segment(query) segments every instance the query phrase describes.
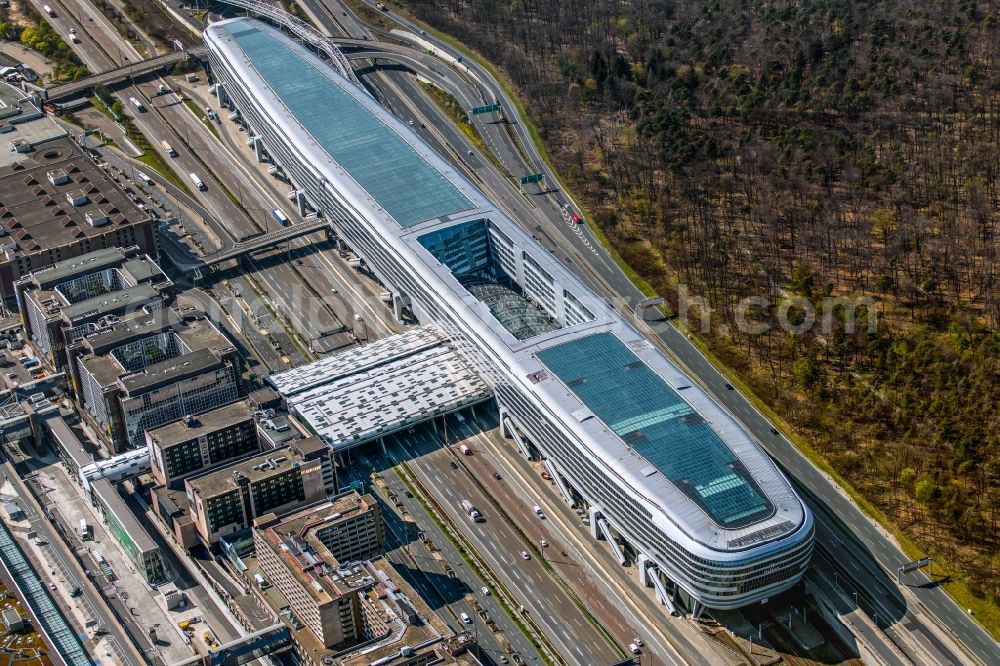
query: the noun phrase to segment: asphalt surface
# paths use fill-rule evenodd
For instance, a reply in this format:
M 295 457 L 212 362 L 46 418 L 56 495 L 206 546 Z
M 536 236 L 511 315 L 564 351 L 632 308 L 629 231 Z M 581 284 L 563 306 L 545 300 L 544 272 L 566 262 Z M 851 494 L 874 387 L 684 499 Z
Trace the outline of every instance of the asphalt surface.
M 78 564 L 63 539 L 61 533 L 71 534 L 71 530 L 64 527 L 57 532 L 54 514 L 40 514 L 30 501 L 23 499 L 24 494 L 30 492 L 10 464 L 4 462 L 0 473 L 11 480 L 23 498 L 20 504 L 33 528 L 39 533 L 47 544 L 48 553 L 56 563 L 61 576 L 65 579 L 65 585 L 79 587 L 89 610 L 98 618 L 101 630 L 110 634 L 117 645 L 117 658 L 129 666 L 142 664 L 140 653 L 155 655 L 155 651 L 147 642 L 143 646 L 141 637 L 135 642 L 123 629 L 103 598 L 94 586 L 100 582 L 82 575 Z M 137 647 L 140 652 L 125 651 L 130 647 Z M 92 650 L 94 645 L 87 645 L 87 650 Z M 123 613 L 128 617 L 127 611 L 119 609 Z M 41 576 L 43 581 L 49 577 Z M 106 580 L 103 588 L 108 586 Z
M 481 590 L 485 583 L 467 565 L 461 555 L 416 498 L 407 496 L 404 482 L 383 463 L 382 480 L 400 505 L 397 509 L 382 490 L 372 489 L 383 505 L 383 518 L 386 529 L 386 545 L 387 555 L 429 606 L 453 630 L 474 632 L 481 645 L 483 661 L 497 664 L 501 655 L 510 657 L 517 652 L 528 664 L 540 661 L 538 653 L 509 617 L 493 595 L 482 595 Z M 342 482 L 355 478 L 366 482 L 372 466 L 361 459 L 343 477 Z M 497 626 L 495 632 L 474 607 L 475 602 Z M 464 611 L 474 622 L 470 625 L 464 624 L 459 617 Z
M 898 630 L 915 634 L 918 644 L 932 644 L 957 664 L 965 659 L 934 639 L 934 630 L 925 626 L 924 610 L 985 664 L 1000 663 L 1000 645 L 923 572 L 913 574 L 903 595 L 890 574 L 909 559 L 848 499 L 782 435 L 775 435 L 769 422 L 738 392 L 725 389 L 726 379 L 671 322 L 662 321 L 639 327 L 659 340 L 764 446 L 803 493 L 808 503 L 842 548 L 860 561 L 870 564 L 867 574 L 876 578 L 876 584 L 855 573 L 860 590 L 868 597 L 871 614 L 881 609 L 886 625 L 899 624 Z M 571 202 L 565 193 L 553 192 L 539 196 L 500 196 L 503 205 L 530 231 L 548 233 L 540 241 L 552 240 L 567 252 L 561 257 L 577 274 L 617 302 L 626 315 L 644 298 L 588 231 L 565 221 L 560 204 Z M 474 62 L 465 61 L 480 83 L 487 85 L 487 94 L 503 105 L 505 118 L 516 119 L 511 125 L 530 157 L 525 161 L 496 123 L 485 123 L 473 117 L 479 129 L 495 139 L 489 142 L 513 174 L 539 172 L 545 173 L 550 187 L 559 182 L 544 164 L 517 118 L 514 104 L 488 73 Z M 504 190 L 486 173 L 495 171 L 487 165 L 474 171 L 487 183 L 487 193 L 500 194 Z M 434 116 L 425 97 L 417 95 L 410 100 L 412 107 L 428 117 Z M 449 123 L 439 125 L 452 145 L 466 144 Z M 419 35 L 420 27 L 391 11 L 386 14 Z M 420 36 L 446 53 L 453 49 L 429 35 Z M 531 198 L 535 206 L 525 205 L 525 198 Z M 406 105 L 406 100 L 398 99 L 397 103 Z
M 546 246 L 583 278 L 613 299 L 626 312 L 644 298 L 601 248 L 589 231 L 566 221 L 560 204 L 573 203 L 562 193 L 510 195 L 514 188 L 486 162 L 423 94 L 404 94 L 404 82 L 393 80 L 390 72 L 388 81 L 378 88 L 387 104 L 402 116 L 408 110 L 429 121 L 427 133 L 447 157 L 458 158 L 484 189 L 499 202 Z M 884 572 L 892 572 L 908 559 L 846 498 L 782 436 L 773 434 L 770 425 L 739 392 L 724 390 L 725 380 L 672 323 L 660 322 L 645 331 L 652 334 L 754 434 L 801 488 L 808 490 L 808 502 L 817 509 L 817 503 L 829 507 L 834 517 L 822 518 L 844 546 L 861 560 L 870 559 Z M 930 638 L 934 631 L 922 626 L 921 612 L 914 616 L 901 613 L 902 607 L 929 612 L 984 663 L 1000 663 L 1000 646 L 939 587 L 920 573 L 911 575 L 911 584 L 902 597 L 889 574 L 882 575 L 881 585 L 863 587 L 874 612 L 879 607 L 893 623 L 907 618 L 906 629 Z M 475 94 L 500 101 L 511 124 L 476 121 L 491 148 L 515 176 L 538 171 L 546 173 L 550 186 L 558 181 L 546 169 L 516 115 L 513 104 L 487 73 L 474 63 L 467 63 L 477 81 L 487 89 L 465 94 L 466 102 Z M 208 152 L 207 131 L 201 123 L 192 128 L 190 114 L 178 121 L 191 141 Z M 528 156 L 527 161 L 514 147 L 507 132 L 508 128 L 520 137 Z M 420 28 L 389 12 L 398 21 L 418 33 Z M 428 36 L 422 36 L 446 52 L 452 49 Z M 227 207 L 228 197 L 222 196 L 211 202 Z M 136 121 L 144 130 L 142 118 Z
M 582 665 L 614 663 L 620 656 L 593 627 L 567 594 L 545 570 L 520 537 L 489 505 L 488 500 L 461 468 L 454 469 L 449 465 L 450 454 L 425 431 L 406 437 L 405 446 L 398 442 L 389 450 L 397 456 L 411 455 L 410 468 L 418 477 L 494 571 L 514 593 L 566 661 Z M 473 523 L 460 506 L 462 500 L 469 500 L 484 514 L 484 522 Z M 524 560 L 521 552 L 529 552 L 530 559 Z

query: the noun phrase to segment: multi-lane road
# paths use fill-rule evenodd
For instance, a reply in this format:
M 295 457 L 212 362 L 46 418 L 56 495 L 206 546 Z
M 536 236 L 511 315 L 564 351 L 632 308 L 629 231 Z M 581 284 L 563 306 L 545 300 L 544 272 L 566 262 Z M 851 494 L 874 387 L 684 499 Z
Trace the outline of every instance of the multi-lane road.
M 725 389 L 726 379 L 675 326 L 663 321 L 641 326 L 659 342 L 760 440 L 802 490 L 821 522 L 820 544 L 824 549 L 841 548 L 850 556 L 835 558 L 842 568 L 852 561 L 863 574 L 856 574 L 863 608 L 913 637 L 913 644 L 947 659 L 963 659 L 927 625 L 931 615 L 983 663 L 1000 663 L 1000 646 L 942 590 L 920 573 L 911 576 L 912 585 L 901 591 L 890 574 L 908 558 L 819 470 L 795 449 L 739 392 Z M 465 170 L 500 204 L 564 262 L 626 312 L 643 297 L 588 231 L 567 221 L 563 205 L 573 203 L 565 193 L 523 194 L 492 167 L 407 76 L 398 72 L 381 71 L 370 77 L 384 102 L 402 117 L 421 121 L 418 132 L 438 150 Z M 129 88 L 118 95 L 125 105 L 134 93 L 152 105 L 149 112 L 133 114 L 140 129 L 155 143 L 162 137 L 184 138 L 175 162 L 179 172 L 223 174 L 224 179 L 196 196 L 215 213 L 222 228 L 234 237 L 259 230 L 245 210 L 267 211 L 275 202 L 256 178 L 235 167 L 232 153 L 218 150 L 218 138 L 172 94 L 155 96 L 156 83 Z M 514 103 L 484 68 L 466 60 L 472 82 L 462 79 L 456 71 L 415 50 L 411 54 L 413 69 L 427 68 L 445 72 L 438 82 L 465 105 L 498 100 L 521 145 L 516 146 L 505 124 L 477 118 L 473 120 L 491 149 L 514 177 L 542 171 L 551 187 L 559 181 L 548 171 L 518 119 Z M 88 2 L 80 2 L 77 9 L 50 20 L 62 34 L 74 25 L 74 17 L 84 17 L 78 28 L 85 36 L 76 49 L 93 70 L 107 69 L 139 56 Z M 307 0 L 303 3 L 326 29 L 356 38 L 375 35 L 335 0 Z M 277 294 L 301 274 L 277 277 L 267 287 Z M 220 183 L 236 185 L 243 207 L 233 204 Z M 418 35 L 421 29 L 389 11 L 385 14 Z M 447 54 L 453 49 L 429 35 L 420 36 Z M 371 48 L 400 49 L 374 43 Z
M 1000 663 L 1000 645 L 943 590 L 921 572 L 911 575 L 910 583 L 902 590 L 894 582 L 894 571 L 909 559 L 824 473 L 809 462 L 785 436 L 774 432 L 772 425 L 740 392 L 726 389 L 727 380 L 679 329 L 666 320 L 639 325 L 664 346 L 697 379 L 715 394 L 716 398 L 747 427 L 792 478 L 821 522 L 820 547 L 839 549 L 847 556 L 834 558 L 839 562 L 854 562 L 860 574 L 847 569 L 842 575 L 856 574 L 865 612 L 878 613 L 884 626 L 909 635 L 926 657 L 958 664 L 969 656 L 955 652 L 928 623 L 936 621 L 977 659 L 987 664 Z M 584 279 L 618 303 L 626 313 L 645 297 L 619 268 L 589 232 L 564 221 L 561 203 L 571 203 L 568 195 L 559 192 L 538 196 L 511 195 L 505 178 L 499 187 L 489 164 L 469 165 L 493 195 L 507 193 L 499 199 L 511 215 L 534 233 L 544 232 L 543 245 L 548 239 L 566 251 L 561 258 Z M 488 86 L 487 101 L 499 101 L 529 157 L 527 162 L 499 123 L 477 121 L 478 127 L 514 176 L 540 171 L 545 173 L 550 187 L 559 181 L 545 166 L 519 120 L 513 101 L 485 69 L 469 59 L 464 60 L 479 84 Z M 468 144 L 420 93 L 392 98 L 391 91 L 386 98 L 424 117 L 435 118 L 434 126 L 446 136 L 446 143 L 464 147 Z M 415 34 L 422 33 L 419 27 L 391 11 L 384 13 Z M 442 52 L 455 55 L 453 48 L 429 35 L 420 35 Z M 445 155 L 455 158 L 455 151 L 445 151 Z

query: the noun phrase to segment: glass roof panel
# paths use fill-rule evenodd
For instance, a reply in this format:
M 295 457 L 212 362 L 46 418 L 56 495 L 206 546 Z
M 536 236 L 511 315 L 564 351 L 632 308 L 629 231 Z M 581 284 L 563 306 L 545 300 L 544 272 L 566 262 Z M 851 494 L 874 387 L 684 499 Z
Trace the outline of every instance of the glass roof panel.
M 261 76 L 282 100 L 290 112 L 314 139 L 404 228 L 427 220 L 445 217 L 474 207 L 466 196 L 395 131 L 357 99 L 285 45 L 263 32 L 237 21 L 226 25 L 227 29 Z
M 716 523 L 727 528 L 735 528 L 756 522 L 771 514 L 772 507 L 738 458 L 704 419 L 654 371 L 644 363 L 612 333 L 605 332 L 584 337 L 541 351 L 537 356 L 584 404 L 632 449 L 651 463 L 682 492 L 704 509 Z

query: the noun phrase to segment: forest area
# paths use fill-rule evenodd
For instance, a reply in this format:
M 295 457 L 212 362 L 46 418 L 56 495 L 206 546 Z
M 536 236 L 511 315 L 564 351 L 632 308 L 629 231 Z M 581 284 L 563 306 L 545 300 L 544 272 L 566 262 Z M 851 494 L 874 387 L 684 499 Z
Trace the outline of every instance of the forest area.
M 501 70 L 521 97 L 555 167 L 618 252 L 658 293 L 674 303 L 683 290 L 710 305 L 711 330 L 700 334 L 718 355 L 843 476 L 923 549 L 954 564 L 971 593 L 994 604 L 1000 597 L 998 526 L 1000 503 L 1000 297 L 997 280 L 1000 156 L 1000 6 L 977 0 L 406 0 L 400 3 L 417 18 L 464 43 Z M 755 322 L 774 323 L 784 296 L 797 296 L 790 319 L 827 297 L 868 298 L 878 326 L 851 326 L 843 308 L 832 309 L 831 327 L 747 334 L 739 325 L 741 299 L 764 296 L 772 306 L 755 310 Z

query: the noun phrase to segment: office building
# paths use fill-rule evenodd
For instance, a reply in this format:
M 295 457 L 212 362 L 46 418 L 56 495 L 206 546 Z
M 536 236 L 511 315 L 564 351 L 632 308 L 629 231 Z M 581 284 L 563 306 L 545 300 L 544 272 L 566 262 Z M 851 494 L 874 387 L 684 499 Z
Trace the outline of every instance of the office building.
M 198 537 L 207 547 L 216 544 L 221 536 L 233 534 L 250 526 L 255 518 L 273 512 L 281 512 L 325 499 L 335 489 L 325 483 L 325 468 L 329 463 L 329 449 L 313 438 L 294 443 L 283 449 L 267 452 L 201 475 L 185 479 L 188 508 Z
M 108 528 L 109 532 L 122 547 L 136 569 L 147 583 L 159 583 L 166 579 L 166 572 L 159 547 L 130 509 L 114 485 L 108 479 L 98 479 L 92 483 L 90 496 L 94 505 L 100 512 Z
M 254 417 L 248 401 L 239 401 L 198 415 L 187 415 L 175 421 L 145 432 L 145 440 L 150 452 L 152 473 L 159 484 L 181 487 L 183 479 L 199 472 L 260 451 L 260 444 Z
M 70 346 L 72 386 L 81 414 L 91 422 L 109 450 L 116 453 L 146 444 L 145 432 L 185 417 L 198 415 L 238 400 L 242 395 L 242 360 L 234 346 L 201 311 L 172 308 L 148 313 L 140 311 L 107 323 L 86 337 L 75 340 Z
M 651 571 L 654 585 L 676 585 L 697 616 L 705 606 L 724 609 L 755 603 L 791 588 L 804 574 L 813 548 L 813 517 L 771 459 L 737 422 L 660 351 L 407 127 L 368 95 L 299 44 L 257 20 L 240 18 L 215 23 L 203 33 L 213 71 L 220 82 L 219 101 L 237 107 L 255 141 L 287 174 L 298 197 L 318 209 L 391 294 L 394 313 L 437 325 L 493 389 L 505 428 L 525 452 L 539 452 L 554 471 L 565 495 L 581 498 L 591 512 L 593 529 L 617 534 L 635 551 L 643 581 Z
M 383 636 L 388 633 L 388 617 L 379 604 L 364 593 L 374 587 L 377 579 L 362 561 L 382 552 L 382 524 L 377 502 L 370 495 L 362 496 L 352 492 L 325 503 L 280 516 L 272 514 L 256 519 L 253 532 L 257 559 L 265 581 L 277 587 L 289 603 L 291 612 L 310 629 L 323 646 L 327 648 Z
M 39 110 L 24 92 L 0 82 L 0 120 L 4 128 L 4 142 L 10 148 L 0 153 L 0 298 L 7 301 L 14 296 L 14 283 L 27 273 L 94 251 L 107 248 L 138 246 L 141 252 L 156 256 L 156 215 L 139 200 L 128 194 L 69 136 L 64 128 Z
M 98 250 L 76 257 L 59 261 L 45 268 L 30 272 L 16 283 L 15 292 L 28 343 L 51 371 L 68 371 L 69 359 L 68 347 L 123 317 L 140 313 L 153 313 L 163 308 L 170 296 L 172 284 L 156 263 L 137 246 L 125 248 L 116 247 Z

